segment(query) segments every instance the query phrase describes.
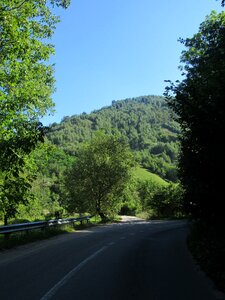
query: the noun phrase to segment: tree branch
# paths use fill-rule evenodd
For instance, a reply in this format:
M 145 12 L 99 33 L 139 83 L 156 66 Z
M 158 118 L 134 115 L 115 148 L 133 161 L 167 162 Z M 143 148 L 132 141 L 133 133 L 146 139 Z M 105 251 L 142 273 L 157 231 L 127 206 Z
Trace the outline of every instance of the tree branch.
M 17 6 L 10 8 L 5 7 L 3 10 L 8 11 L 10 11 L 18 9 L 26 2 L 29 0 L 25 0 L 23 1 Z

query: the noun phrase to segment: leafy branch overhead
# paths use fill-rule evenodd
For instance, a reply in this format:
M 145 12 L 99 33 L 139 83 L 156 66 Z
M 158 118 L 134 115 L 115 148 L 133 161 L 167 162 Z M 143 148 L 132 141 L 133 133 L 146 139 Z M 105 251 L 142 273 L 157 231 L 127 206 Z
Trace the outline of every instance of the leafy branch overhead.
M 54 105 L 51 96 L 54 90 L 54 70 L 53 65 L 47 63 L 51 55 L 54 54 L 54 46 L 48 43 L 48 39 L 52 37 L 56 25 L 60 19 L 50 11 L 50 7 L 56 5 L 66 8 L 70 1 L 18 0 L 5 0 L 0 2 L 0 111 L 0 149 L 1 154 L 0 171 L 4 173 L 5 182 L 11 175 L 16 176 L 15 180 L 10 182 L 15 182 L 21 178 L 27 155 L 36 147 L 37 143 L 43 141 L 44 128 L 38 119 L 53 110 Z M 7 186 L 6 181 L 2 186 Z M 6 198 L 2 196 L 0 201 Z M 22 194 L 26 193 L 21 190 Z M 4 188 L 2 192 L 4 195 Z

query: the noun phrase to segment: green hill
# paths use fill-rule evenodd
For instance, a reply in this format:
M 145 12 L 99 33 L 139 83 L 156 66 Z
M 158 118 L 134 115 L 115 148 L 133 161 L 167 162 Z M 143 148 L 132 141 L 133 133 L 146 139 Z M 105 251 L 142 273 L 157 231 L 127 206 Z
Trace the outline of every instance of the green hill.
M 55 123 L 50 126 L 47 136 L 49 140 L 70 155 L 75 156 L 81 143 L 91 139 L 96 132 L 100 130 L 110 134 L 117 132 L 125 136 L 137 160 L 143 167 L 165 179 L 169 180 L 176 181 L 176 165 L 179 146 L 177 136 L 179 132 L 179 126 L 172 118 L 171 114 L 163 97 L 159 96 L 145 96 L 141 97 L 133 98 L 122 100 L 112 101 L 112 105 L 93 112 L 89 114 L 84 113 L 80 115 L 74 115 L 70 117 L 64 117 L 59 124 Z
M 140 167 L 138 167 L 137 169 L 136 167 L 135 174 L 136 178 L 140 180 L 141 181 L 145 181 L 147 180 L 152 182 L 158 185 L 165 186 L 168 184 L 167 182 L 157 175 L 152 173 L 147 170 Z

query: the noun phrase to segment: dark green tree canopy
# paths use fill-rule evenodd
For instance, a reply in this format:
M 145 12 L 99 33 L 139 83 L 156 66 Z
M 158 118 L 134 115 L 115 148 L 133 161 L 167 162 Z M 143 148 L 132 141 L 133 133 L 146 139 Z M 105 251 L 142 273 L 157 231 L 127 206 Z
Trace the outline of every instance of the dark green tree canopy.
M 197 217 L 207 218 L 215 218 L 220 216 L 223 202 L 223 174 L 225 167 L 225 163 L 223 146 L 225 141 L 225 95 L 224 91 L 225 81 L 225 11 L 219 14 L 213 11 L 200 26 L 199 32 L 191 38 L 181 41 L 187 49 L 182 53 L 181 60 L 183 64 L 184 80 L 167 88 L 167 96 L 169 104 L 175 112 L 182 129 L 181 148 L 182 151 L 180 163 L 180 175 L 186 191 L 186 209 Z

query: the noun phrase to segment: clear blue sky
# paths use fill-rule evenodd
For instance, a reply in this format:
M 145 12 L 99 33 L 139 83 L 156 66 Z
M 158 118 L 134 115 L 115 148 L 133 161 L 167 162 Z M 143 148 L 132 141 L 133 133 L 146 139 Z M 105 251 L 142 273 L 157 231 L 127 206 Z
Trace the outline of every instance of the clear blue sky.
M 63 117 L 92 111 L 111 104 L 111 100 L 116 100 L 145 95 L 162 95 L 166 85 L 163 80 L 169 79 L 174 81 L 181 78 L 178 68 L 181 51 L 185 48 L 177 41 L 179 37 L 190 37 L 197 32 L 200 24 L 212 10 L 221 11 L 220 1 L 212 0 L 71 0 L 71 5 L 67 10 L 57 9 L 56 13 L 60 15 L 61 21 L 57 26 L 52 42 L 55 46 L 56 53 L 52 60 L 55 64 L 56 90 L 53 99 L 56 105 L 54 116 L 46 117 L 42 120 L 45 125 L 55 122 L 60 122 Z

